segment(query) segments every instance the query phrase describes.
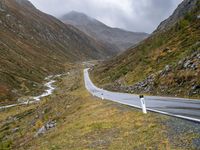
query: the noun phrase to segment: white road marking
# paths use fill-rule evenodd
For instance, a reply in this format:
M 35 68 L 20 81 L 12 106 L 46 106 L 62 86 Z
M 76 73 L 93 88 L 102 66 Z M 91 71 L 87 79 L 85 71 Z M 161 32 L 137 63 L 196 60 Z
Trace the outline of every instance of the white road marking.
M 89 77 L 88 70 L 90 69 L 84 69 L 84 74 L 85 86 L 88 91 L 93 95 L 99 98 L 103 98 L 102 97 L 101 93 L 99 96 L 99 92 L 102 93 L 104 93 L 104 99 L 105 99 L 122 104 L 129 106 L 131 106 L 139 109 L 143 108 L 141 106 L 132 104 L 121 100 L 114 100 L 120 98 L 110 98 L 106 97 L 106 93 L 112 94 L 118 96 L 121 94 L 127 96 L 125 95 L 129 96 L 131 94 L 122 93 L 112 92 L 104 90 L 101 89 L 95 86 L 92 82 Z M 149 108 L 147 106 L 147 110 L 153 112 L 162 114 L 175 117 L 192 121 L 200 123 L 200 119 L 195 118 L 181 115 L 179 115 L 172 113 L 158 110 Z M 161 97 L 152 96 L 151 99 L 153 98 L 162 99 L 162 98 L 165 99 L 172 100 L 173 103 L 174 101 L 175 100 L 180 100 L 184 102 L 185 101 L 189 102 L 188 101 L 188 99 L 181 98 L 177 98 Z M 191 100 L 191 102 L 195 102 L 195 101 L 199 103 L 200 101 L 196 100 Z M 131 96 L 135 97 L 138 95 L 133 95 Z M 158 100 L 157 103 L 160 103 Z M 164 102 L 166 102 L 165 100 Z

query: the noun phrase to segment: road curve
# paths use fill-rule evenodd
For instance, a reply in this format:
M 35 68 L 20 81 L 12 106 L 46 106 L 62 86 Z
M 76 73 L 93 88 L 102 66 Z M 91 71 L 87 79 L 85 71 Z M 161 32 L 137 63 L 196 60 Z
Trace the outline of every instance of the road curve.
M 180 118 L 193 121 L 198 122 L 200 123 L 200 100 L 195 100 L 180 98 L 163 97 L 155 96 L 146 96 L 145 99 L 147 110 L 150 111 L 163 114 Z M 105 99 L 109 100 L 126 105 L 131 106 L 138 108 L 141 108 L 141 104 L 138 95 L 124 93 L 112 92 L 101 89 L 95 86 L 90 79 L 88 71 L 90 69 L 84 69 L 84 76 L 85 86 L 88 91 L 94 96 L 101 98 L 103 97 Z

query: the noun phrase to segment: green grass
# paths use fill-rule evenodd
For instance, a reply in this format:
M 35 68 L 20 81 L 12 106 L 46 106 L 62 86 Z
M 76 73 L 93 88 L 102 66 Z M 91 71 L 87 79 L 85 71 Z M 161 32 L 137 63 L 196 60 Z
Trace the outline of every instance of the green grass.
M 169 132 L 168 128 L 165 125 L 169 118 L 165 116 L 158 115 L 153 113 L 149 113 L 146 115 L 142 114 L 143 111 L 108 101 L 103 101 L 93 97 L 88 93 L 84 87 L 82 68 L 78 67 L 72 70 L 71 71 L 70 75 L 65 76 L 57 80 L 57 91 L 51 96 L 46 98 L 38 104 L 7 109 L 1 112 L 0 119 L 0 132 L 1 130 L 0 139 L 0 147 L 6 149 L 39 149 L 43 150 L 50 149 L 68 149 L 72 150 L 83 149 L 103 149 L 118 150 L 125 149 L 129 150 L 136 149 L 152 149 L 167 150 L 171 148 L 178 149 L 170 140 L 168 136 Z M 50 130 L 40 137 L 34 138 L 35 134 L 42 125 L 49 120 L 56 120 L 57 124 L 56 128 Z M 189 134 L 185 135 L 179 134 L 173 142 L 179 143 L 180 138 L 190 141 L 197 137 L 193 134 Z M 17 128 L 18 126 L 19 130 L 13 132 L 13 129 Z M 16 119 L 12 121 L 12 118 L 18 118 Z
M 181 20 L 174 26 L 166 31 L 158 32 L 142 42 L 136 47 L 128 50 L 124 53 L 110 60 L 95 66 L 93 71 L 90 72 L 93 81 L 99 86 L 113 85 L 113 83 L 120 81 L 122 85 L 127 86 L 132 85 L 138 82 L 144 80 L 148 76 L 159 71 L 164 69 L 166 65 L 170 65 L 175 68 L 177 63 L 181 60 L 190 56 L 195 52 L 200 50 L 198 43 L 200 38 L 199 21 L 196 17 L 199 11 L 200 10 L 194 10 L 194 12 L 189 13 Z M 173 91 L 182 97 L 188 96 L 188 94 L 183 92 L 179 94 L 176 88 L 178 85 L 173 86 L 175 87 L 168 87 Z M 179 76 L 179 70 L 175 70 L 177 71 L 172 72 L 175 76 Z M 169 94 L 174 95 L 174 93 L 165 93 L 159 92 L 160 95 L 167 95 Z M 194 76 L 195 83 L 198 80 L 198 76 Z M 194 95 L 193 98 L 199 98 L 199 95 Z M 185 87 L 179 87 L 179 89 L 184 89 Z M 199 66 L 196 72 L 200 71 Z M 159 77 L 157 83 L 161 81 Z M 188 83 L 188 88 L 192 84 Z M 158 91 L 156 88 L 154 94 Z M 170 49 L 166 51 L 165 49 Z
M 70 75 L 63 77 L 57 81 L 57 91 L 51 96 L 45 99 L 40 103 L 33 105 L 13 108 L 2 111 L 0 116 L 1 146 L 8 149 L 75 149 L 73 150 L 82 149 L 138 149 L 160 147 L 169 147 L 170 145 L 169 141 L 166 135 L 166 131 L 165 126 L 160 122 L 165 120 L 168 118 L 159 116 L 150 113 L 144 116 L 141 111 L 129 107 L 114 103 L 100 100 L 93 97 L 88 93 L 84 87 L 84 84 L 82 76 L 82 70 L 77 70 L 73 70 Z M 49 120 L 56 120 L 57 124 L 56 128 L 49 131 L 44 135 L 35 139 L 33 136 L 42 125 Z M 12 120 L 11 116 L 19 119 L 8 122 L 8 120 Z M 19 127 L 19 130 L 12 132 L 15 127 Z M 76 88 L 72 88 L 75 86 L 76 84 Z

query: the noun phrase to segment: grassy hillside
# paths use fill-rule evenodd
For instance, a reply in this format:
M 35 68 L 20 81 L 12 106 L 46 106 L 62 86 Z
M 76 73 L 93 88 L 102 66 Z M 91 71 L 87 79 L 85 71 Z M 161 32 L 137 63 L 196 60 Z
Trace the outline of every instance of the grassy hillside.
M 72 150 L 83 149 L 109 149 L 118 150 L 125 149 L 129 150 L 136 149 L 160 149 L 164 150 L 173 149 L 196 149 L 193 141 L 198 140 L 199 132 L 196 132 L 194 126 L 191 129 L 186 127 L 190 124 L 189 122 L 171 118 L 151 113 L 143 115 L 141 111 L 125 106 L 111 102 L 100 100 L 91 96 L 84 87 L 82 67 L 78 66 L 77 68 L 71 69 L 70 74 L 62 77 L 58 78 L 56 84 L 57 88 L 55 92 L 52 96 L 44 98 L 42 102 L 37 104 L 1 110 L 0 121 L 0 149 L 49 149 L 68 149 Z M 35 136 L 39 129 L 50 121 L 56 122 L 56 125 L 52 128 L 48 129 L 45 133 L 38 136 Z M 172 126 L 179 120 L 179 130 L 177 131 Z
M 43 13 L 38 10 L 27 0 L 1 0 L 0 3 L 0 70 L 0 103 L 10 102 L 20 96 L 32 94 L 33 89 L 40 89 L 42 85 L 40 84 L 47 75 L 62 72 L 64 69 L 64 64 L 68 63 L 70 66 L 70 62 L 81 61 L 88 59 L 96 59 L 112 55 L 112 53 L 104 47 L 104 45 L 100 44 L 72 26 L 66 25 L 52 16 Z M 39 91 L 33 91 L 36 93 Z
M 186 97 L 191 97 L 200 98 L 200 27 L 200 19 L 197 17 L 200 13 L 200 4 L 198 0 L 193 10 L 188 12 L 182 17 L 172 26 L 156 32 L 152 34 L 149 38 L 140 43 L 137 47 L 131 48 L 121 55 L 116 57 L 115 58 L 96 66 L 92 72 L 93 80 L 98 84 L 108 89 L 113 90 L 120 90 L 125 92 L 140 93 L 163 95 L 168 95 Z

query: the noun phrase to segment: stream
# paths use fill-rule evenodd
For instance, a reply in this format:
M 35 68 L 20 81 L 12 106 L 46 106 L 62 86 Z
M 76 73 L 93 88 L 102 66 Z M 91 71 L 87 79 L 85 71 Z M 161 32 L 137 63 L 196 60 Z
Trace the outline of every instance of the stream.
M 4 106 L 0 106 L 0 110 L 3 109 L 9 108 L 22 105 L 26 105 L 36 103 L 40 101 L 41 101 L 41 99 L 52 94 L 54 92 L 55 88 L 54 86 L 53 88 L 53 84 L 57 81 L 53 80 L 53 79 L 57 77 L 59 77 L 62 75 L 57 75 L 53 76 L 49 76 L 44 79 L 47 80 L 51 80 L 44 84 L 44 86 L 48 88 L 41 94 L 41 95 L 33 97 L 27 98 L 28 99 L 27 101 L 14 104 Z

